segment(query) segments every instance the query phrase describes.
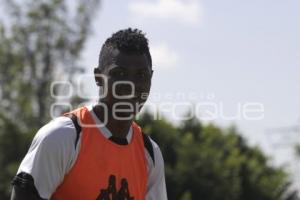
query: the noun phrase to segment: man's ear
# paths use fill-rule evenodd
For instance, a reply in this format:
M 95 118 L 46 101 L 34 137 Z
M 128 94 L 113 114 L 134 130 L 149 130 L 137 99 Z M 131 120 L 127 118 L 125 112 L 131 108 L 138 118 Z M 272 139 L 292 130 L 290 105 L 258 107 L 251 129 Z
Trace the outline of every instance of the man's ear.
M 103 81 L 104 83 L 103 78 L 101 75 L 102 74 L 100 69 L 97 67 L 98 68 L 94 68 L 94 72 L 95 80 L 97 86 L 103 86 Z

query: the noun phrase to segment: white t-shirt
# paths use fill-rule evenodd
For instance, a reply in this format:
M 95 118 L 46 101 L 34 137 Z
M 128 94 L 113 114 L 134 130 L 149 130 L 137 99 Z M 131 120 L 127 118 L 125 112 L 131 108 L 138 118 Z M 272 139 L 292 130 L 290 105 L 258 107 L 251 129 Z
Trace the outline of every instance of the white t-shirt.
M 30 174 L 33 177 L 35 186 L 41 198 L 49 199 L 56 189 L 63 181 L 64 177 L 70 170 L 74 164 L 78 156 L 80 149 L 81 137 L 79 140 L 75 150 L 74 146 L 74 142 L 76 139 L 76 130 L 72 121 L 70 118 L 62 116 L 51 121 L 40 129 L 35 136 L 30 147 L 19 168 L 17 174 L 23 172 Z M 146 200 L 167 200 L 164 169 L 164 161 L 159 146 L 154 141 L 150 139 L 153 147 L 155 162 L 155 166 L 152 159 L 147 150 L 145 148 L 145 155 L 148 162 L 148 178 Z M 111 132 L 105 127 L 102 126 L 100 132 L 107 138 L 112 136 Z M 100 122 L 93 111 L 92 106 L 87 106 L 96 123 L 100 125 Z M 131 142 L 133 132 L 131 127 L 127 136 L 128 143 Z

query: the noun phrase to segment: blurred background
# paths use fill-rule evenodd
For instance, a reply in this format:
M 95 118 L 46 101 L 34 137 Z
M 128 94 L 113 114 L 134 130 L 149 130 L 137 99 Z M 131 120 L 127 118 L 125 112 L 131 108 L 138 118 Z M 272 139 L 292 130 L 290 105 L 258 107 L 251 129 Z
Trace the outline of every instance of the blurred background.
M 229 0 L 225 1 L 205 0 L 76 0 L 2 1 L 0 5 L 0 199 L 9 199 L 11 181 L 37 130 L 54 117 L 60 115 L 63 111 L 73 109 L 83 104 L 95 103 L 99 94 L 93 78 L 93 68 L 97 66 L 99 51 L 106 38 L 118 30 L 130 27 L 143 30 L 148 38 L 153 61 L 154 74 L 150 98 L 142 113 L 137 119 L 146 132 L 160 145 L 165 161 L 167 187 L 169 199 L 194 200 L 290 200 L 299 199 L 300 185 L 299 157 L 300 153 L 300 78 L 300 25 L 300 1 L 260 0 L 245 1 Z

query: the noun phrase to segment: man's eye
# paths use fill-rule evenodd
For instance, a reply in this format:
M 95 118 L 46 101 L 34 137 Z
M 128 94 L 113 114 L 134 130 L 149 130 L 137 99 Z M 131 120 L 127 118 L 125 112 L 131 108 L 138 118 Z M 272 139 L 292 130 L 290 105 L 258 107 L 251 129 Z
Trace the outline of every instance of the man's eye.
M 115 71 L 114 73 L 113 71 L 113 76 L 120 77 L 124 77 L 126 75 L 124 71 Z
M 125 76 L 125 72 L 121 71 L 117 74 L 120 76 Z

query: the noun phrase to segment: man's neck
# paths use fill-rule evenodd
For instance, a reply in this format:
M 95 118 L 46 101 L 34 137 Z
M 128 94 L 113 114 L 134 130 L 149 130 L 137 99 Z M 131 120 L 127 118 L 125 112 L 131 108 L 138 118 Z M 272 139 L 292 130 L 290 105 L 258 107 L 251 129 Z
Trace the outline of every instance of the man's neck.
M 95 105 L 93 108 L 93 110 L 94 112 L 101 122 L 106 122 L 105 125 L 107 129 L 111 132 L 113 136 L 120 138 L 126 138 L 128 134 L 130 128 L 133 121 L 133 119 L 129 120 L 119 120 L 115 119 L 112 115 L 112 112 L 108 112 L 107 114 L 103 113 L 106 111 L 103 108 L 103 106 L 99 106 Z

